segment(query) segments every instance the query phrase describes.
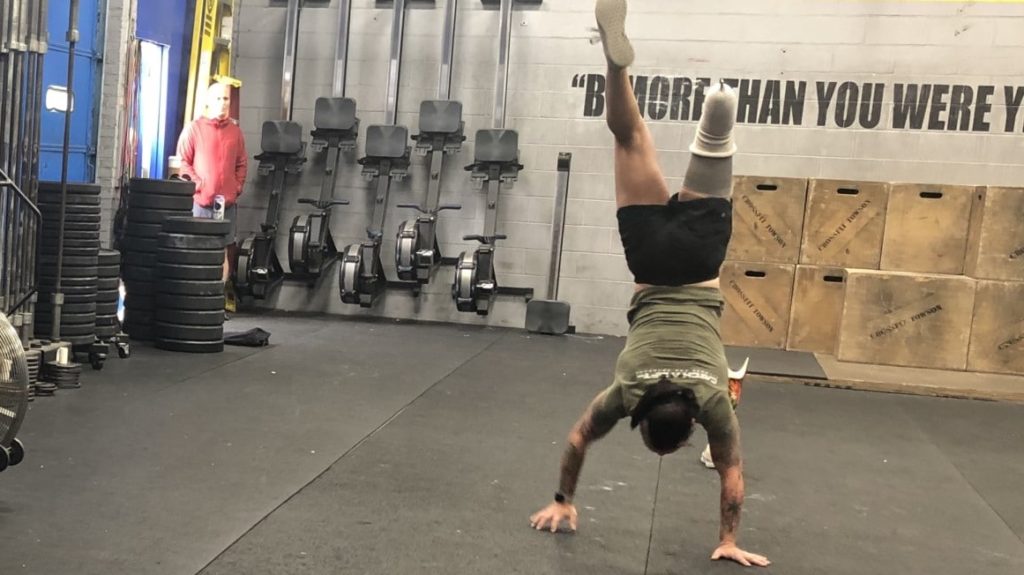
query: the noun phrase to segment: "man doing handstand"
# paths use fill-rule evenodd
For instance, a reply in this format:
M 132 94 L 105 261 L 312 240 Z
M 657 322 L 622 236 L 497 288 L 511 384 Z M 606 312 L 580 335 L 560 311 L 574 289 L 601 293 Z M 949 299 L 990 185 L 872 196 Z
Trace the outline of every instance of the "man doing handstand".
M 626 344 L 617 361 L 613 384 L 595 397 L 570 432 L 561 464 L 560 485 L 553 502 L 530 517 L 533 528 L 555 531 L 564 519 L 575 531 L 578 517 L 572 500 L 588 446 L 608 433 L 620 419 L 630 417 L 632 429 L 639 427 L 644 444 L 659 456 L 673 453 L 686 443 L 696 422 L 707 430 L 712 460 L 721 480 L 721 518 L 719 542 L 710 559 L 729 559 L 745 565 L 767 566 L 768 558 L 738 548 L 737 536 L 744 493 L 739 427 L 728 392 L 728 367 L 720 332 L 720 319 L 724 304 L 717 279 L 732 233 L 732 157 L 736 150 L 732 135 L 738 104 L 734 91 L 722 83 L 709 87 L 681 191 L 671 195 L 660 169 L 652 137 L 642 118 L 626 72 L 635 54 L 625 32 L 626 0 L 597 0 L 595 11 L 607 61 L 607 123 L 615 139 L 615 181 L 618 227 L 628 266 L 637 284 L 627 316 L 629 327 Z

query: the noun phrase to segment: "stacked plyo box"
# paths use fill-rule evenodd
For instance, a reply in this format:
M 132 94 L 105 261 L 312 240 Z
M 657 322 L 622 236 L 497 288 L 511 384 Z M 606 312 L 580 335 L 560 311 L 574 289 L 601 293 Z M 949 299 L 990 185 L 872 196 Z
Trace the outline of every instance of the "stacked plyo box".
M 847 269 L 847 282 L 835 356 L 842 361 L 959 370 L 967 369 L 968 346 L 975 301 L 975 281 L 963 275 L 973 210 L 979 189 L 969 186 L 890 184 L 881 249 L 879 270 Z
M 1019 374 L 1024 373 L 1024 223 L 1024 188 L 1009 188 L 739 176 L 734 179 L 732 242 L 721 272 L 721 289 L 727 305 L 722 320 L 723 341 L 729 345 L 782 349 L 830 354 L 842 361 L 890 365 Z
M 800 250 L 808 180 L 789 178 L 767 178 L 741 176 L 734 179 L 733 198 L 733 234 L 720 277 L 721 289 L 726 305 L 722 320 L 722 340 L 728 345 L 785 349 L 789 329 L 794 280 Z
M 787 349 L 834 354 L 842 316 L 848 269 L 878 270 L 880 264 L 889 190 L 889 184 L 818 179 L 809 182 L 805 216 L 805 232 L 802 238 L 799 263 L 796 273 L 791 321 Z
M 1024 188 L 988 187 L 977 192 L 968 239 L 964 274 L 976 280 L 975 303 L 967 362 L 967 370 L 1019 374 L 1024 373 Z

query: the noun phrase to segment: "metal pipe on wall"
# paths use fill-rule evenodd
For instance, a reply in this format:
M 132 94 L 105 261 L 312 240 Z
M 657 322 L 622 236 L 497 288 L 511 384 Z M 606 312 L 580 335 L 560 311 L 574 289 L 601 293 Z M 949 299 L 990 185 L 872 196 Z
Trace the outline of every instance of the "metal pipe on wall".
M 508 76 L 508 58 L 511 36 L 511 20 L 513 0 L 501 0 L 500 12 L 499 55 L 498 67 L 495 80 L 495 102 L 493 114 L 493 129 L 504 129 L 505 123 Z
M 340 0 L 338 20 L 338 35 L 335 54 L 335 59 L 332 94 L 335 97 L 345 97 L 347 77 L 347 64 L 351 18 L 351 0 Z
M 30 187 L 31 173 L 29 169 L 31 158 L 30 134 L 38 108 L 35 98 L 35 91 L 32 87 L 32 79 L 34 75 L 36 60 L 34 56 L 35 42 L 35 31 L 39 6 L 37 2 L 31 2 L 28 6 L 28 12 L 24 22 L 25 70 L 23 77 L 24 83 L 24 114 L 21 129 L 23 136 L 20 140 L 19 165 L 19 170 L 22 175 L 21 180 L 21 187 L 24 191 Z
M 48 4 L 47 0 L 41 0 L 36 26 L 35 75 L 31 81 L 36 95 L 37 108 L 34 122 L 30 136 L 33 148 L 32 161 L 30 168 L 31 179 L 29 189 L 25 192 L 34 203 L 38 194 L 40 148 L 43 96 L 43 68 L 45 56 L 48 50 L 47 35 L 47 12 Z
M 14 125 L 17 132 L 14 141 L 15 145 L 13 169 L 17 175 L 16 180 L 19 188 L 24 188 L 25 172 L 23 167 L 25 134 L 25 123 L 26 119 L 24 105 L 27 99 L 27 83 L 26 76 L 28 64 L 27 49 L 27 26 L 31 16 L 32 5 L 22 2 L 16 38 L 19 50 L 18 55 L 17 84 L 19 88 L 18 107 L 18 113 Z
M 47 35 L 48 15 L 48 0 L 41 0 L 37 29 L 38 43 L 36 57 L 37 62 L 34 86 L 37 96 L 36 100 L 40 105 L 32 135 L 33 152 L 33 160 L 31 168 L 31 184 L 27 194 L 30 201 L 34 204 L 38 197 L 39 169 L 41 150 L 40 142 L 41 136 L 43 92 L 43 66 L 48 48 Z M 41 214 L 35 205 L 31 205 L 28 219 L 26 235 L 28 239 L 26 253 L 27 283 L 25 297 L 30 297 L 37 288 L 37 254 L 41 224 Z M 34 328 L 32 320 L 34 309 L 30 306 L 26 328 L 30 334 Z
M 294 91 L 294 78 L 297 54 L 298 31 L 302 0 L 289 0 L 287 9 L 285 37 L 284 59 L 282 77 L 281 110 L 281 120 L 290 121 L 292 117 L 292 102 Z
M 13 17 L 9 37 L 9 43 L 11 52 L 12 70 L 11 74 L 13 85 L 12 106 L 10 120 L 10 141 L 8 161 L 8 175 L 20 189 L 22 175 L 18 165 L 21 135 L 20 126 L 22 119 L 19 105 L 22 101 L 24 52 L 23 37 L 24 0 L 14 2 Z
M 55 286 L 53 300 L 52 330 L 51 334 L 54 341 L 60 341 L 60 329 L 63 300 L 61 275 L 62 277 L 64 241 L 65 214 L 67 201 L 68 150 L 70 145 L 71 118 L 72 114 L 70 103 L 73 99 L 74 62 L 76 45 L 79 38 L 77 26 L 78 18 L 79 0 L 70 0 L 69 15 L 69 26 L 67 34 L 69 49 L 67 75 L 67 87 L 69 98 L 69 104 L 65 113 L 61 176 L 61 202 Z
M 9 112 L 14 106 L 10 99 L 9 89 L 12 83 L 8 79 L 10 72 L 10 26 L 13 8 L 13 4 L 0 0 L 0 57 L 2 61 L 0 68 L 0 80 L 3 100 L 0 104 L 0 267 L 0 310 L 5 310 L 11 295 L 9 274 L 14 228 L 10 220 L 14 197 L 9 188 L 12 183 L 7 176 L 9 170 L 8 159 L 11 141 L 8 136 L 9 121 L 7 119 Z
M 401 61 L 404 34 L 405 0 L 394 0 L 391 39 L 390 58 L 388 72 L 388 76 L 385 124 L 394 125 L 397 121 L 397 106 L 398 102 Z
M 19 0 L 0 0 L 0 53 L 2 59 L 2 68 L 0 68 L 0 91 L 2 95 L 0 99 L 0 166 L 6 174 L 10 171 L 9 161 L 11 140 L 9 136 L 10 117 L 13 106 L 12 92 L 13 88 L 13 77 L 12 56 L 10 48 L 11 26 L 13 18 L 14 3 Z
M 438 93 L 438 100 L 446 100 L 450 99 L 456 25 L 457 7 L 458 0 L 448 0 L 446 6 L 445 20 Z

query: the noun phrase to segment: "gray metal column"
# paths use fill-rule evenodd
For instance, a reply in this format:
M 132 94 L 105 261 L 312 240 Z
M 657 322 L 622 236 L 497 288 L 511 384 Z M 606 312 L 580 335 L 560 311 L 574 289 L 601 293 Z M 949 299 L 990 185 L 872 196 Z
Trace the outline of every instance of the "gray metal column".
M 499 58 L 495 81 L 495 101 L 493 115 L 493 129 L 504 129 L 505 123 L 508 76 L 508 59 L 511 36 L 511 21 L 513 0 L 501 0 L 500 13 Z
M 395 125 L 397 121 L 397 110 L 399 90 L 399 84 L 404 32 L 405 0 L 394 0 L 391 38 L 390 59 L 388 73 L 388 77 L 385 124 Z
M 453 64 L 455 33 L 458 0 L 447 0 L 446 9 L 440 71 L 439 76 L 438 100 L 446 100 L 450 99 L 451 84 Z
M 292 116 L 292 101 L 294 90 L 294 78 L 297 54 L 297 46 L 299 22 L 302 0 L 289 0 L 286 21 L 284 56 L 282 79 L 281 105 L 280 116 L 282 120 L 290 121 Z
M 347 70 L 347 62 L 350 30 L 351 18 L 351 0 L 340 0 L 338 20 L 338 35 L 335 56 L 332 96 L 337 97 L 345 97 Z

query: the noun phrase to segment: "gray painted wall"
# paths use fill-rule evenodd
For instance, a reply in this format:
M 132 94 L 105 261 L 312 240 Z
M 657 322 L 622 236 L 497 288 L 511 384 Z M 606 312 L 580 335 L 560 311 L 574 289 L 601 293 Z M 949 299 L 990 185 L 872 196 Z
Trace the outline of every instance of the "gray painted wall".
M 1007 108 L 1007 86 L 1013 99 L 1024 95 L 1019 63 L 1024 60 L 1024 5 L 970 2 L 916 2 L 753 0 L 698 2 L 633 1 L 628 28 L 635 40 L 638 55 L 634 74 L 650 78 L 663 75 L 669 102 L 649 102 L 644 112 L 667 116 L 650 124 L 671 186 L 679 186 L 695 122 L 671 119 L 671 86 L 675 78 L 725 78 L 749 81 L 741 87 L 752 93 L 754 80 L 760 81 L 759 96 L 764 99 L 770 79 L 797 89 L 804 82 L 802 122 L 773 126 L 770 106 L 763 113 L 767 123 L 744 123 L 736 129 L 740 152 L 735 163 L 737 174 L 1024 186 L 1024 115 Z M 533 287 L 544 297 L 558 152 L 572 152 L 574 159 L 559 297 L 573 304 L 573 323 L 583 332 L 623 335 L 632 286 L 615 227 L 611 141 L 601 117 L 585 117 L 588 96 L 573 78 L 603 73 L 602 52 L 594 40 L 592 0 L 565 0 L 514 10 L 507 127 L 519 130 L 524 171 L 515 187 L 504 192 L 499 207 L 499 231 L 510 237 L 499 245 L 496 270 L 502 285 Z M 499 11 L 465 0 L 459 6 L 452 98 L 463 101 L 468 140 L 461 154 L 446 161 L 441 202 L 462 203 L 462 212 L 443 212 L 439 223 L 442 252 L 453 257 L 472 247 L 461 235 L 481 232 L 484 218 L 483 192 L 474 190 L 463 167 L 472 161 L 474 130 L 491 126 Z M 237 76 L 243 81 L 241 122 L 251 154 L 258 153 L 261 122 L 279 117 L 286 2 L 279 0 L 243 0 L 237 23 Z M 501 298 L 488 318 L 457 312 L 450 295 L 453 268 L 442 268 L 418 299 L 403 291 L 389 292 L 373 311 L 340 303 L 336 268 L 313 289 L 289 283 L 267 305 L 282 309 L 462 322 L 522 327 L 526 308 L 522 299 Z M 347 96 L 357 99 L 363 127 L 383 121 L 392 5 L 353 0 Z M 412 3 L 407 13 L 398 120 L 416 134 L 419 101 L 436 97 L 444 3 Z M 309 140 L 315 98 L 330 95 L 338 2 L 307 0 L 301 19 L 293 119 L 302 124 Z M 345 158 L 335 194 L 353 203 L 335 211 L 334 232 L 340 247 L 360 240 L 370 219 L 373 187 L 361 178 L 355 160 L 363 155 L 363 133 L 358 151 Z M 393 207 L 398 202 L 421 202 L 426 192 L 427 158 L 414 157 L 409 179 L 393 185 L 382 254 L 389 277 L 394 278 L 394 236 L 400 223 L 415 213 Z M 926 110 L 921 129 L 893 128 L 896 85 L 933 83 L 951 87 L 934 99 L 939 111 Z M 313 154 L 300 178 L 291 180 L 280 221 L 285 232 L 295 215 L 307 213 L 294 200 L 318 195 L 324 159 Z M 819 102 L 819 81 L 824 94 L 834 81 L 833 96 L 865 92 L 864 83 L 882 84 L 878 124 L 869 130 L 859 125 L 859 101 L 851 99 L 837 118 L 835 101 Z M 953 97 L 968 93 L 956 84 L 968 86 L 973 97 L 990 85 L 988 130 L 973 131 L 978 104 L 971 101 L 967 131 L 946 129 Z M 257 176 L 254 161 L 240 209 L 240 233 L 257 230 L 265 212 L 270 181 Z M 752 100 L 752 117 L 762 115 L 760 100 Z M 279 249 L 285 255 L 288 234 L 281 233 Z
M 122 144 L 124 129 L 122 119 L 125 97 L 127 45 L 130 35 L 135 28 L 136 0 L 106 0 L 105 15 L 105 35 L 97 144 L 96 181 L 101 187 L 102 214 L 101 219 L 101 235 L 107 248 L 112 244 L 112 223 L 119 201 L 119 178 L 122 168 L 120 149 Z

